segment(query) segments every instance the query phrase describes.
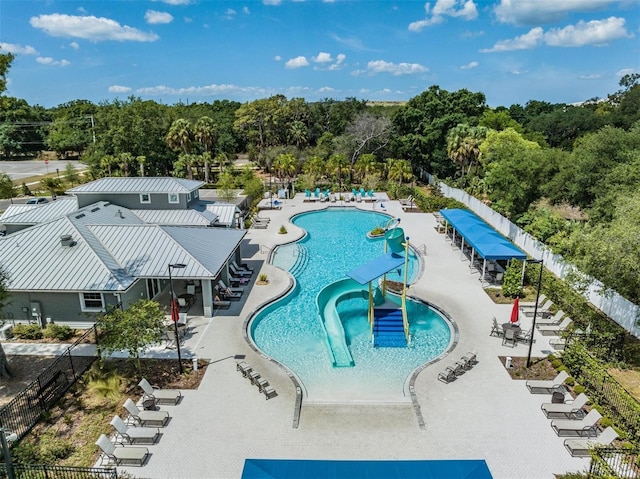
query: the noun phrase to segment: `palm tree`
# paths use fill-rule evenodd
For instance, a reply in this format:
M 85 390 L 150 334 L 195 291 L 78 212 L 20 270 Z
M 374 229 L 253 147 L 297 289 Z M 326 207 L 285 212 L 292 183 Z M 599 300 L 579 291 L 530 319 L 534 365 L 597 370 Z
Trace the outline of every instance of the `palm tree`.
M 194 127 L 194 135 L 195 139 L 203 149 L 204 171 L 204 182 L 209 183 L 210 168 L 209 167 L 209 161 L 218 136 L 217 127 L 213 119 L 203 115 L 196 123 Z
M 370 153 L 359 155 L 354 166 L 354 170 L 361 180 L 367 175 L 375 173 L 379 171 L 379 164 L 375 156 Z
M 279 179 L 286 178 L 287 182 L 294 177 L 298 170 L 298 160 L 293 154 L 289 153 L 283 153 L 277 156 L 272 165 L 273 169 L 274 168 Z
M 108 176 L 112 176 L 112 166 L 116 164 L 117 164 L 117 159 L 115 158 L 111 155 L 104 155 L 100 160 L 100 166 L 103 170 L 107 169 Z
M 190 123 L 184 119 L 177 119 L 172 124 L 165 138 L 167 145 L 172 149 L 177 152 L 185 154 L 189 154 L 191 151 L 193 143 L 193 137 Z
M 61 190 L 61 181 L 57 178 L 49 177 L 45 177 L 40 180 L 41 186 L 47 189 L 51 193 L 52 198 L 56 198 L 56 191 Z
M 387 159 L 388 167 L 387 179 L 393 181 L 397 181 L 400 186 L 403 182 L 403 180 L 411 180 L 413 177 L 413 172 L 409 161 L 400 159 Z
M 475 165 L 476 175 L 480 154 L 480 145 L 486 137 L 487 132 L 487 128 L 482 126 L 472 127 L 467 124 L 460 124 L 450 130 L 447 136 L 447 152 L 450 159 L 460 168 L 461 178 L 465 177 L 465 168 Z
M 298 148 L 307 142 L 307 136 L 308 130 L 306 126 L 302 121 L 296 120 L 291 123 L 288 134 L 290 139 Z
M 344 169 L 349 167 L 351 165 L 347 159 L 346 155 L 337 153 L 331 156 L 328 161 L 328 168 L 331 172 L 336 178 L 338 182 L 341 192 L 342 190 L 342 173 Z

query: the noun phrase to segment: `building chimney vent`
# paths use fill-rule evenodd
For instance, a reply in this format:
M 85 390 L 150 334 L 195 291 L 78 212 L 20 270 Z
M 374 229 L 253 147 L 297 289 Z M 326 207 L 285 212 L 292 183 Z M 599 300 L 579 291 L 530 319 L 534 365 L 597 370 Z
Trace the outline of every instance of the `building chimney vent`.
M 75 245 L 76 244 L 73 240 L 72 235 L 66 234 L 65 235 L 61 235 L 60 239 L 61 241 L 61 245 L 65 247 L 71 247 Z

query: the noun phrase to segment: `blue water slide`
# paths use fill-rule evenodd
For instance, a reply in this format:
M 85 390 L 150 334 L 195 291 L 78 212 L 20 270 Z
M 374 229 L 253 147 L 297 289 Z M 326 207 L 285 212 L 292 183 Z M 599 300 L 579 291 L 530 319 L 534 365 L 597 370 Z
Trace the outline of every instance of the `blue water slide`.
M 342 300 L 358 297 L 368 300 L 368 285 L 362 285 L 350 278 L 346 278 L 328 285 L 319 292 L 316 298 L 317 309 L 321 322 L 324 327 L 330 352 L 331 352 L 334 367 L 351 367 L 355 365 L 347 344 L 344 328 L 337 309 L 337 304 Z M 382 295 L 378 287 L 375 288 L 374 301 L 377 304 L 383 301 Z

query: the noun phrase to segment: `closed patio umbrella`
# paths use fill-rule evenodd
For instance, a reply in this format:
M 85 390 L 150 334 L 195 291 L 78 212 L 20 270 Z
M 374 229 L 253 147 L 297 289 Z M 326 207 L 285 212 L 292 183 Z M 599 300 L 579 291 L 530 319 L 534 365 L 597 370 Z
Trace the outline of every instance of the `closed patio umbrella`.
M 511 314 L 510 322 L 513 323 L 518 323 L 519 321 L 519 299 L 517 296 L 514 302 Z

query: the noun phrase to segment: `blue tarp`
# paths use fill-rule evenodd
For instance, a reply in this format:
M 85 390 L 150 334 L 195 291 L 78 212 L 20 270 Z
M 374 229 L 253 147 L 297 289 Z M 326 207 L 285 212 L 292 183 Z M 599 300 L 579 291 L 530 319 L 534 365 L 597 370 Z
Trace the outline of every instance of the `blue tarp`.
M 391 252 L 388 252 L 375 259 L 348 272 L 346 275 L 363 285 L 368 283 L 390 271 L 404 265 L 404 257 Z
M 405 461 L 354 461 L 290 460 L 262 459 L 246 459 L 241 479 L 303 479 L 307 478 L 342 479 L 371 479 L 375 478 L 386 479 L 493 479 L 485 460 L 427 460 Z
M 490 260 L 507 260 L 513 258 L 522 260 L 526 259 L 526 255 L 510 241 L 492 228 L 485 222 L 471 211 L 460 209 L 447 209 L 439 211 L 443 217 L 465 240 L 476 252 L 481 257 Z

